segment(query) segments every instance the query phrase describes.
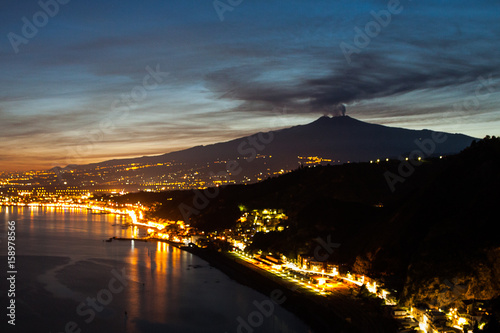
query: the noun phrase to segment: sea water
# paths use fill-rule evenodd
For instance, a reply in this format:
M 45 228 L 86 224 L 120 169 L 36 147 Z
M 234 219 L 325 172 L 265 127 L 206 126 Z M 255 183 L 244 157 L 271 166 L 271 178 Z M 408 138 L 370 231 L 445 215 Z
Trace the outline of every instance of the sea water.
M 0 327 L 2 332 L 155 332 L 183 333 L 190 332 L 246 333 L 267 332 L 309 332 L 307 325 L 273 301 L 269 297 L 235 282 L 203 260 L 189 253 L 161 242 L 121 241 L 104 242 L 111 237 L 131 237 L 135 231 L 127 216 L 111 214 L 96 214 L 80 209 L 37 207 L 0 207 L 0 238 L 2 275 L 0 300 L 2 312 Z M 11 284 L 7 280 L 7 230 L 8 221 L 15 221 L 15 253 L 16 266 L 15 297 L 7 297 Z M 15 299 L 15 326 L 8 323 L 8 306 L 11 298 Z

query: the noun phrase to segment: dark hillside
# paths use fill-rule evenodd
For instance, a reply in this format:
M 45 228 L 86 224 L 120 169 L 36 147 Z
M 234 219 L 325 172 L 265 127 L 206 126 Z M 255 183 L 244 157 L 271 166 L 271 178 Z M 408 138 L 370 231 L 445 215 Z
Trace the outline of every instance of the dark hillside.
M 159 217 L 182 220 L 180 205 L 197 211 L 189 217 L 191 224 L 205 230 L 232 228 L 240 214 L 239 206 L 243 205 L 249 210 L 257 208 L 283 208 L 289 217 L 287 221 L 289 228 L 280 233 L 272 233 L 257 236 L 255 246 L 292 255 L 309 251 L 317 244 L 312 240 L 317 237 L 329 238 L 342 245 L 335 254 L 335 259 L 349 266 L 357 260 L 364 262 L 368 274 L 382 279 L 401 290 L 406 280 L 406 289 L 423 298 L 428 291 L 414 292 L 431 281 L 458 278 L 471 288 L 467 297 L 491 296 L 499 295 L 500 267 L 499 251 L 500 239 L 497 232 L 500 179 L 500 140 L 495 137 L 477 142 L 459 154 L 441 159 L 435 158 L 427 159 L 391 191 L 384 176 L 387 170 L 397 175 L 401 162 L 397 160 L 377 163 L 359 163 L 298 169 L 288 174 L 251 185 L 230 186 L 217 189 L 217 195 L 201 200 L 202 191 L 180 191 L 160 193 L 143 193 L 126 195 L 122 200 L 163 203 L 156 213 Z

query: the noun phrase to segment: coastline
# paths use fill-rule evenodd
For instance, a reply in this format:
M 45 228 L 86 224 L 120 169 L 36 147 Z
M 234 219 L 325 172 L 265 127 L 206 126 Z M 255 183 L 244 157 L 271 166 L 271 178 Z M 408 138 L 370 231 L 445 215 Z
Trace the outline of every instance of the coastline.
M 327 296 L 321 296 L 303 289 L 292 283 L 288 282 L 229 253 L 194 247 L 189 247 L 166 240 L 149 238 L 142 241 L 149 241 L 164 242 L 194 255 L 204 260 L 211 266 L 217 269 L 235 281 L 269 297 L 273 291 L 279 290 L 286 299 L 281 306 L 291 312 L 305 323 L 316 333 L 332 332 L 337 333 L 388 333 L 397 332 L 397 327 L 392 319 L 388 318 L 380 306 L 341 292 L 336 292 Z M 123 238 L 119 239 L 115 238 L 112 240 L 130 240 Z
M 163 240 L 150 239 L 151 241 L 167 243 L 194 255 L 203 260 L 236 282 L 244 285 L 269 297 L 274 290 L 280 290 L 285 298 L 285 302 L 281 305 L 303 321 L 316 333 L 331 332 L 391 332 L 386 330 L 360 329 L 357 324 L 364 322 L 364 317 L 354 315 L 340 311 L 343 306 L 341 298 L 334 302 L 321 296 L 313 297 L 295 289 L 268 272 L 248 265 L 243 261 L 224 253 L 196 248 L 187 248 L 178 243 L 174 243 Z M 100 281 L 91 285 L 104 286 L 109 282 L 109 269 L 102 269 L 101 265 L 85 260 L 73 265 L 77 271 L 57 270 L 61 280 L 77 286 L 79 291 L 86 295 L 97 294 L 93 288 L 88 289 L 87 279 L 81 276 L 88 276 Z M 52 310 L 43 304 L 49 297 L 51 293 L 46 293 L 40 286 L 40 281 L 29 283 L 21 278 L 19 281 L 21 285 L 37 290 L 37 308 L 42 309 L 39 317 L 44 319 L 48 327 L 58 327 L 65 324 L 66 320 L 80 319 L 79 314 L 75 315 L 75 299 L 57 299 L 57 318 L 52 318 L 45 311 Z M 115 295 L 116 301 L 112 303 L 113 308 L 109 315 L 121 318 L 124 310 L 120 307 L 129 292 L 144 293 L 140 283 L 134 280 L 127 292 Z M 33 312 L 30 303 L 20 304 L 19 312 L 27 314 Z M 92 327 L 107 324 L 105 319 L 96 318 L 95 322 L 92 323 Z M 26 325 L 34 324 L 28 319 L 20 315 L 20 322 Z M 37 260 L 39 256 L 35 256 L 34 262 L 38 265 L 44 264 L 51 259 Z M 19 300 L 28 299 L 32 302 L 33 297 L 26 292 Z M 66 264 L 68 259 L 59 259 L 57 257 L 53 260 L 65 260 L 58 265 Z M 125 238 L 113 238 L 117 240 L 132 240 Z M 24 276 L 33 280 L 34 276 Z M 351 317 L 351 323 L 345 319 Z M 148 238 L 140 241 L 149 242 Z M 28 271 L 27 267 L 21 271 Z M 127 309 L 131 315 L 131 310 Z
M 310 299 L 301 295 L 296 291 L 292 291 L 289 287 L 279 283 L 276 280 L 262 274 L 256 270 L 233 259 L 221 253 L 213 251 L 196 248 L 183 249 L 197 256 L 206 261 L 212 266 L 227 275 L 232 279 L 239 283 L 249 287 L 267 296 L 269 296 L 273 290 L 280 290 L 286 298 L 285 302 L 281 306 L 294 314 L 301 319 L 317 333 L 326 332 L 355 332 L 350 330 L 345 330 L 346 323 L 343 319 L 332 316 L 322 316 L 321 314 L 325 309 L 321 308 Z
M 301 290 L 296 286 L 281 279 L 230 254 L 222 253 L 207 249 L 182 247 L 182 249 L 199 257 L 234 280 L 268 296 L 275 290 L 280 290 L 286 299 L 281 306 L 288 310 L 301 319 L 317 333 L 330 332 L 355 333 L 398 332 L 391 319 L 385 317 L 381 307 L 375 307 L 351 296 L 348 297 L 340 293 L 327 296 L 322 296 Z

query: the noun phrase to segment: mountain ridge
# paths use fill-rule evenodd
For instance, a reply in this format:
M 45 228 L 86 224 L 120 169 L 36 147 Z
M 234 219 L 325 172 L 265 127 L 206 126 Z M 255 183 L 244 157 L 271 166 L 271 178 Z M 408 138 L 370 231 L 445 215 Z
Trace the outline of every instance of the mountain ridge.
M 213 144 L 196 146 L 181 150 L 158 155 L 154 155 L 122 159 L 113 159 L 95 163 L 76 165 L 69 165 L 64 168 L 79 169 L 102 165 L 109 166 L 130 163 L 158 163 L 170 161 L 178 161 L 197 164 L 215 160 L 229 160 L 255 153 L 273 155 L 277 156 L 293 169 L 297 166 L 296 160 L 297 156 L 307 156 L 316 155 L 331 159 L 332 163 L 363 162 L 379 158 L 394 158 L 402 154 L 408 153 L 418 148 L 415 144 L 415 140 L 432 139 L 432 133 L 442 133 L 425 129 L 421 130 L 414 130 L 369 123 L 347 116 L 332 117 L 324 116 L 310 123 L 272 131 L 255 133 L 251 135 Z M 475 138 L 462 134 L 445 133 L 447 137 L 446 142 L 436 148 L 435 154 L 450 154 L 457 153 L 469 145 Z M 261 138 L 260 142 L 251 144 L 252 140 Z

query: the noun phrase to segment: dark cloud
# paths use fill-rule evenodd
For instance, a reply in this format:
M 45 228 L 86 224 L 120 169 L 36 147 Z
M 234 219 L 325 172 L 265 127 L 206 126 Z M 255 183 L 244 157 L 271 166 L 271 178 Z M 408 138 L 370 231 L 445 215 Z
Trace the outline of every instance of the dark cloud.
M 435 90 L 446 87 L 454 87 L 458 90 L 463 85 L 477 81 L 480 76 L 499 78 L 498 61 L 486 61 L 480 64 L 471 64 L 469 59 L 456 57 L 455 55 L 423 55 L 419 58 L 416 54 L 413 59 L 388 57 L 384 52 L 373 52 L 367 51 L 358 55 L 352 65 L 344 64 L 333 65 L 328 73 L 319 78 L 310 78 L 306 75 L 298 80 L 284 83 L 279 79 L 275 82 L 260 79 L 254 68 L 229 68 L 207 76 L 207 86 L 221 97 L 243 102 L 235 110 L 248 112 L 253 111 L 272 110 L 273 107 L 287 105 L 293 108 L 296 112 L 309 113 L 325 113 L 334 112 L 340 104 L 350 104 L 359 101 L 390 97 L 421 90 Z

